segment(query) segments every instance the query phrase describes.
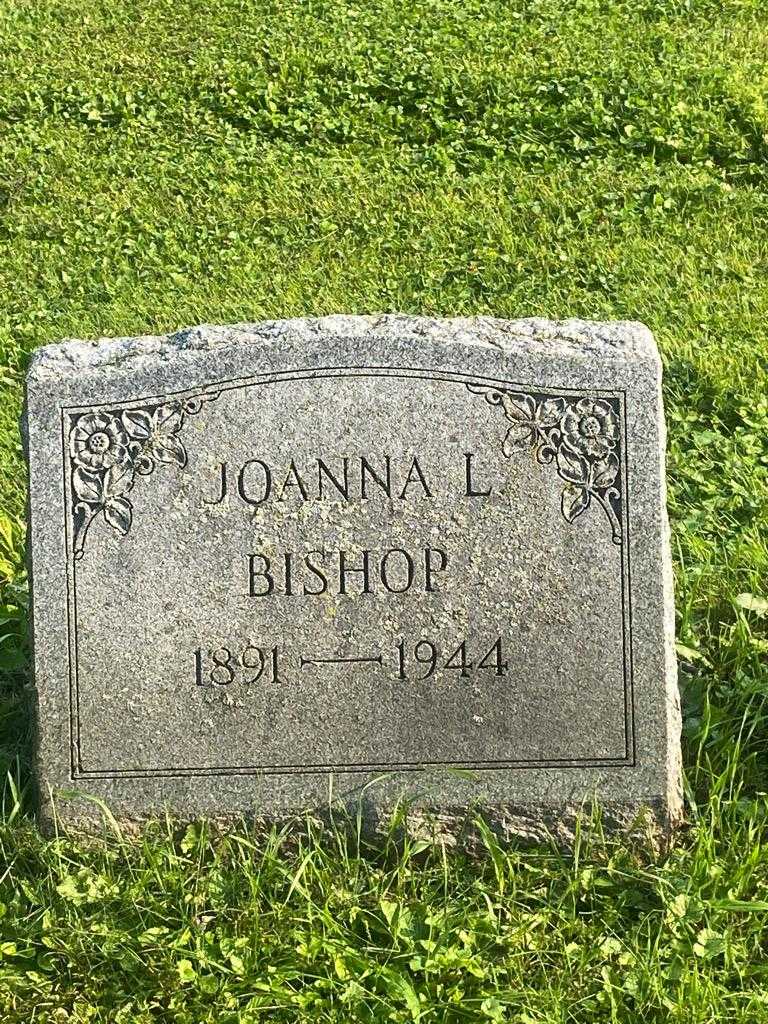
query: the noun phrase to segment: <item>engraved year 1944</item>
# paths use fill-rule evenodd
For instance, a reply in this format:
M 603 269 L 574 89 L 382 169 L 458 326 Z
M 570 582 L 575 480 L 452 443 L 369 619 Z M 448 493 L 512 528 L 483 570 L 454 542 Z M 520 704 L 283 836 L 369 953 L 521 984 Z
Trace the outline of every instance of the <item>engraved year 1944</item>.
M 241 647 L 232 645 L 206 649 L 201 646 L 193 652 L 195 684 L 202 687 L 227 687 L 233 684 L 251 685 L 260 681 L 276 684 L 285 684 L 284 664 L 293 662 L 300 671 L 310 666 L 321 667 L 336 665 L 348 667 L 365 665 L 374 670 L 376 666 L 394 674 L 397 680 L 426 681 L 436 674 L 457 672 L 462 679 L 488 672 L 500 677 L 507 673 L 508 663 L 504 658 L 502 638 L 498 637 L 490 644 L 472 644 L 465 640 L 444 644 L 432 639 L 398 640 L 388 654 L 367 652 L 337 656 L 312 652 L 291 654 L 278 646 L 266 647 L 250 642 Z

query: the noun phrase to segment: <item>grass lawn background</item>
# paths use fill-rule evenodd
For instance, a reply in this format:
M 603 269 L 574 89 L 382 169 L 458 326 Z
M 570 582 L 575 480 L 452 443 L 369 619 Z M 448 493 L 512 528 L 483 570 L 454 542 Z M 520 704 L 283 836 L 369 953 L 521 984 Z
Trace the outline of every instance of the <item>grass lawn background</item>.
M 768 9 L 763 0 L 549 0 L 335 3 L 166 0 L 6 0 L 0 8 L 0 771 L 6 776 L 0 824 L 0 1021 L 9 1022 L 492 1021 L 496 1022 L 768 1021 L 768 276 Z M 422 842 L 362 851 L 354 835 L 327 833 L 292 844 L 240 830 L 223 838 L 160 823 L 138 844 L 110 829 L 103 844 L 41 839 L 32 824 L 28 721 L 22 689 L 28 679 L 23 544 L 24 475 L 17 424 L 27 355 L 35 346 L 65 337 L 163 332 L 196 322 L 391 310 L 420 313 L 642 319 L 654 330 L 664 357 L 689 827 L 664 858 L 588 836 L 570 859 L 544 848 L 502 850 L 486 835 L 487 855 L 478 860 Z

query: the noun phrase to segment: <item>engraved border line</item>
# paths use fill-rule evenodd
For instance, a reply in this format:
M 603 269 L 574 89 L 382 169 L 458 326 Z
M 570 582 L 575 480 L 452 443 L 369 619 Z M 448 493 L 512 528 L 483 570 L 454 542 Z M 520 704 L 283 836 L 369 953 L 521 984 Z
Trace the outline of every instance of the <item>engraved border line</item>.
M 77 655 L 77 566 L 67 545 L 67 622 L 70 671 L 70 729 L 74 717 L 76 728 L 77 770 L 74 769 L 74 748 L 71 752 L 71 778 L 104 779 L 168 777 L 194 777 L 210 775 L 254 775 L 356 773 L 375 771 L 417 771 L 432 767 L 465 767 L 471 770 L 502 770 L 509 768 L 632 767 L 636 766 L 634 698 L 632 682 L 631 594 L 630 556 L 628 543 L 621 546 L 621 558 L 625 758 L 475 761 L 401 762 L 284 766 L 221 766 L 206 768 L 115 769 L 87 770 L 82 768 L 82 756 L 79 685 Z M 334 367 L 292 369 L 232 378 L 202 386 L 190 387 L 173 392 L 94 404 L 62 407 L 62 449 L 65 478 L 65 529 L 68 533 L 70 495 L 66 482 L 67 453 L 64 416 L 89 410 L 120 407 L 127 408 L 145 403 L 214 392 L 231 391 L 259 385 L 321 379 L 390 378 L 397 380 L 429 380 L 445 383 L 498 385 L 505 389 L 531 390 L 532 385 L 472 374 L 415 367 Z M 626 408 L 626 390 L 611 389 L 553 387 L 537 385 L 535 391 L 542 394 L 596 395 L 621 399 L 624 425 L 622 471 L 623 497 L 628 500 L 628 466 Z M 629 508 L 626 504 L 623 528 L 629 542 Z M 74 667 L 72 663 L 72 624 L 74 628 Z M 630 760 L 628 738 L 632 736 L 632 752 Z M 69 598 L 70 584 L 73 598 L 71 608 Z M 72 707 L 72 690 L 76 700 Z M 630 591 L 625 601 L 625 589 Z

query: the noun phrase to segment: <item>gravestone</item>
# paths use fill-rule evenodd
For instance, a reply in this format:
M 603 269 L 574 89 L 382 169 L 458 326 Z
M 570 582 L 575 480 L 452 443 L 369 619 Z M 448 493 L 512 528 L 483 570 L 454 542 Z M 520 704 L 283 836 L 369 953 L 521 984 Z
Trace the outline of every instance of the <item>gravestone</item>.
M 609 821 L 626 824 L 645 808 L 663 830 L 680 816 L 679 712 L 673 643 L 674 620 L 664 481 L 664 434 L 658 354 L 651 334 L 641 324 L 419 318 L 390 316 L 292 320 L 185 330 L 171 336 L 66 342 L 37 350 L 28 375 L 25 426 L 29 464 L 35 679 L 38 699 L 38 762 L 42 815 L 85 824 L 104 800 L 118 818 L 135 821 L 154 815 L 277 818 L 326 806 L 330 795 L 351 804 L 363 793 L 373 814 L 404 796 L 451 827 L 479 806 L 506 832 L 570 834 L 576 812 L 597 798 Z

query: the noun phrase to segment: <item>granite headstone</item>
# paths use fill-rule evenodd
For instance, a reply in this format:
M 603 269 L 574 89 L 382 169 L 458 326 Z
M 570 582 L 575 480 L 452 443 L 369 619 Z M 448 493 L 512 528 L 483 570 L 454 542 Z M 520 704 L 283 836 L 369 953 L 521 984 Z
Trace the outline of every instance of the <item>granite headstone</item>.
M 673 600 L 665 507 L 664 432 L 658 353 L 650 332 L 640 324 L 419 318 L 391 315 L 277 321 L 225 327 L 202 326 L 169 336 L 64 342 L 35 352 L 27 381 L 25 428 L 30 478 L 30 532 L 41 815 L 84 824 L 99 812 L 96 796 L 119 818 L 137 821 L 153 815 L 277 818 L 365 794 L 375 813 L 403 796 L 450 826 L 480 807 L 506 832 L 569 834 L 577 810 L 597 799 L 609 820 L 628 825 L 644 809 L 658 828 L 667 829 L 680 817 L 679 708 L 675 676 Z

